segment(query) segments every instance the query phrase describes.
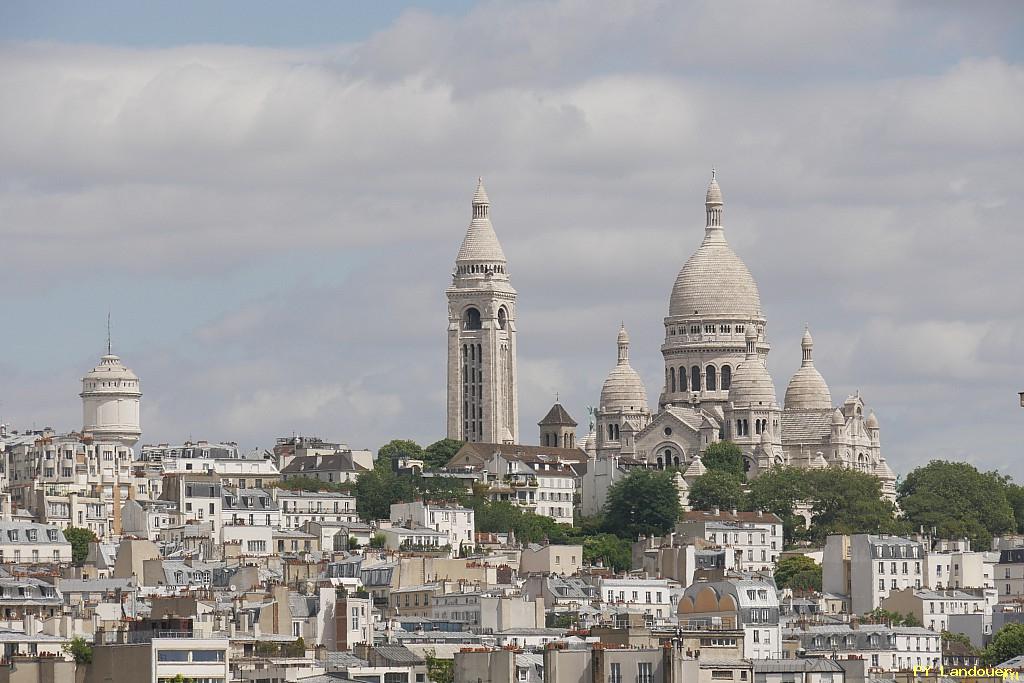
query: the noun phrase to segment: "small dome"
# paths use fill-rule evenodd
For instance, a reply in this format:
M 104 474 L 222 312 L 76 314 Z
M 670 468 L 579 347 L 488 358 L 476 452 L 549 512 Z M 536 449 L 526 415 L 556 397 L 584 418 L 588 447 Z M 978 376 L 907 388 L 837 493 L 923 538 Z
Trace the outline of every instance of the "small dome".
M 777 405 L 776 395 L 773 382 L 766 368 L 760 358 L 755 355 L 748 353 L 747 357 L 738 367 L 732 377 L 732 382 L 729 392 L 729 399 L 735 407 L 750 405 L 773 406 Z
M 814 366 L 812 357 L 813 341 L 810 331 L 806 328 L 801 343 L 803 360 L 801 366 L 792 377 L 787 388 L 784 405 L 786 409 L 815 410 L 832 409 L 832 401 L 830 391 L 824 379 Z
M 836 426 L 843 426 L 845 423 L 845 418 L 841 410 L 837 408 L 833 414 L 832 420 L 832 424 Z
M 878 420 L 873 411 L 871 411 L 868 417 L 865 422 L 866 428 L 871 429 L 879 429 L 879 424 Z
M 600 396 L 600 405 L 602 410 L 614 410 L 618 409 L 633 410 L 644 410 L 648 409 L 646 389 L 638 373 L 627 364 L 619 365 L 612 369 L 603 384 Z
M 138 376 L 131 370 L 123 365 L 119 357 L 109 353 L 101 357 L 101 362 L 84 376 L 83 379 L 87 379 L 104 381 L 119 380 L 138 380 Z
M 628 356 L 629 346 L 629 337 L 623 325 L 617 336 L 618 362 L 608 375 L 602 387 L 600 398 L 600 405 L 602 410 L 629 410 L 636 411 L 648 409 L 646 388 L 638 373 L 629 364 Z

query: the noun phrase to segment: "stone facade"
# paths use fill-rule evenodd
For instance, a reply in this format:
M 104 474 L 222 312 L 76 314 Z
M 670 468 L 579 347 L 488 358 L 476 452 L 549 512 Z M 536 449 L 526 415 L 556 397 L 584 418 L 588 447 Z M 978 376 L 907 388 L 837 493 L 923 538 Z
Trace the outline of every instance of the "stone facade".
M 835 408 L 826 382 L 813 365 L 813 341 L 808 330 L 801 343 L 804 360 L 787 387 L 784 402 L 780 404 L 766 362 L 770 348 L 765 333 L 767 320 L 761 306 L 757 284 L 747 267 L 726 241 L 723 220 L 724 197 L 714 173 L 705 200 L 706 225 L 703 241 L 678 274 L 671 293 L 662 352 L 665 364 L 664 381 L 655 415 L 647 407 L 645 386 L 628 362 L 629 340 L 624 328 L 619 333 L 619 361 L 603 384 L 599 406 L 594 413 L 596 427 L 582 445 L 598 459 L 621 457 L 638 460 L 649 467 L 689 469 L 706 447 L 721 439 L 731 440 L 742 448 L 750 478 L 773 466 L 788 465 L 806 468 L 853 468 L 879 477 L 885 497 L 895 499 L 895 477 L 881 453 L 879 423 L 857 392 Z
M 490 203 L 481 180 L 472 201 L 472 219 L 456 259 L 451 285 L 446 291 L 448 304 L 447 436 L 458 440 L 491 443 L 518 443 L 518 412 L 516 346 L 516 291 L 510 284 L 506 260 L 490 220 Z

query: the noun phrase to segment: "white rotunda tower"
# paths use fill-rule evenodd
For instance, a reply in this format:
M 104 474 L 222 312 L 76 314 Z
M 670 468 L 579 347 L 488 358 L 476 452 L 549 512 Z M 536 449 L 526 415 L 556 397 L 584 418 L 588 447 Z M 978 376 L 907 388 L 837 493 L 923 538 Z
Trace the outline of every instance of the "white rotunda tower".
M 123 365 L 120 358 L 112 353 L 110 341 L 108 336 L 107 354 L 101 357 L 100 363 L 82 378 L 82 391 L 80 395 L 83 405 L 83 434 L 90 435 L 95 439 L 107 442 L 116 442 L 132 448 L 141 436 L 140 417 L 141 391 L 139 377 L 130 369 Z
M 661 348 L 665 363 L 664 386 L 658 406 L 694 404 L 711 411 L 721 420 L 737 368 L 746 359 L 748 330 L 754 330 L 756 354 L 764 361 L 770 348 L 763 334 L 766 320 L 763 314 L 757 285 L 748 268 L 726 241 L 722 218 L 724 204 L 721 190 L 714 172 L 705 197 L 706 221 L 705 234 L 701 245 L 680 270 L 671 293 L 668 316 L 664 318 L 665 341 Z
M 448 438 L 466 441 L 490 443 L 518 443 L 518 412 L 516 346 L 516 311 L 517 293 L 510 283 L 506 259 L 491 222 L 489 200 L 481 178 L 472 201 L 472 219 L 457 256 L 451 284 L 446 291 L 448 302 L 447 431 Z

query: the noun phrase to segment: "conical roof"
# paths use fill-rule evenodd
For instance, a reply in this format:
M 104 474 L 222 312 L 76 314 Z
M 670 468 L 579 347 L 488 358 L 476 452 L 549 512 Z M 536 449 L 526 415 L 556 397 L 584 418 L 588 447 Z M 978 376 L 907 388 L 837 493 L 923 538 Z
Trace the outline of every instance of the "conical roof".
M 577 426 L 577 422 L 571 417 L 560 403 L 556 402 L 541 421 L 537 424 L 540 426 L 568 426 L 573 427 Z
M 472 218 L 456 258 L 456 263 L 506 263 L 506 259 L 490 219 L 489 212 L 489 200 L 481 177 L 472 201 Z
M 700 456 L 696 455 L 692 460 L 685 471 L 683 476 L 686 478 L 696 478 L 701 476 L 707 472 L 707 468 L 703 464 Z

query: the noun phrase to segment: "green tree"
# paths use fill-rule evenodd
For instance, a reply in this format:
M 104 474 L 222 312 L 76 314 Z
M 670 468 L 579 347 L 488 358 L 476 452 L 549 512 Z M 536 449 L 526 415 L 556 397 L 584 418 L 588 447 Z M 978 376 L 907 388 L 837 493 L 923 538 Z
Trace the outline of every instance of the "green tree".
M 430 683 L 454 683 L 454 661 L 450 659 L 441 659 L 437 657 L 435 651 L 432 650 L 425 652 L 428 679 L 432 682 Z
M 805 526 L 805 519 L 795 512 L 798 506 L 812 497 L 806 470 L 788 467 L 773 467 L 749 482 L 749 492 L 746 504 L 752 509 L 770 512 L 778 516 L 783 522 L 784 544 L 791 544 L 798 535 L 802 533 Z
M 412 477 L 399 477 L 389 469 L 376 468 L 360 475 L 354 488 L 357 512 L 364 521 L 370 521 L 390 517 L 390 507 L 393 503 L 413 500 L 417 496 Z
M 1024 487 L 1007 480 L 1004 487 L 1007 500 L 1013 510 L 1017 533 L 1024 532 Z
M 617 573 L 629 570 L 632 565 L 632 551 L 630 541 L 620 538 L 613 534 L 601 534 L 594 536 L 587 536 L 582 539 L 584 563 L 595 565 L 599 559 L 604 566 L 613 568 Z
M 921 622 L 911 613 L 905 615 L 895 611 L 891 611 L 880 608 L 877 608 L 872 611 L 863 615 L 865 620 L 870 623 L 885 624 L 889 624 L 893 626 L 922 626 Z
M 906 533 L 910 531 L 906 523 L 895 519 L 896 508 L 892 503 L 882 498 L 880 481 L 873 475 L 855 470 L 829 468 L 822 470 L 808 470 L 805 475 L 812 504 L 812 522 L 810 538 L 819 544 L 830 534 L 884 533 Z
M 384 548 L 386 541 L 386 537 L 382 534 L 378 533 L 371 537 L 369 544 L 369 548 Z
M 689 504 L 693 509 L 702 510 L 709 510 L 713 508 L 727 509 L 740 508 L 744 500 L 743 481 L 730 472 L 723 470 L 709 470 L 703 475 L 697 478 L 691 486 L 689 494 Z
M 79 664 L 86 664 L 91 663 L 93 655 L 93 650 L 91 645 L 81 636 L 75 636 L 68 642 L 64 644 L 63 650 L 72 657 L 75 662 Z
M 390 470 L 394 460 L 404 457 L 419 459 L 423 459 L 423 450 L 421 446 L 415 442 L 411 440 L 396 439 L 389 442 L 378 449 L 377 461 L 374 467 L 383 468 L 385 463 Z
M 69 527 L 64 530 L 64 535 L 67 541 L 71 544 L 72 552 L 72 561 L 76 564 L 81 564 L 87 557 L 90 543 L 97 541 L 97 537 L 93 531 L 87 528 Z
M 1007 481 L 995 472 L 983 473 L 968 463 L 935 460 L 912 471 L 899 486 L 899 504 L 912 528 L 935 529 L 939 537 L 968 537 L 975 547 L 989 547 L 992 536 L 1017 530 L 1013 509 L 1007 497 Z
M 982 663 L 987 666 L 995 666 L 1014 657 L 1024 654 L 1024 624 L 1008 624 L 994 634 L 989 644 L 982 652 Z
M 635 469 L 610 487 L 605 507 L 605 522 L 607 530 L 624 538 L 635 539 L 639 534 L 660 535 L 672 530 L 679 519 L 681 509 L 676 487 L 671 474 L 643 469 Z
M 435 469 L 445 467 L 465 443 L 459 440 L 445 438 L 431 444 L 425 449 L 423 458 L 426 467 Z
M 781 588 L 790 588 L 796 590 L 821 590 L 822 578 L 822 566 L 809 557 L 802 555 L 796 555 L 779 560 L 776 564 L 774 575 L 777 585 Z
M 746 470 L 744 458 L 741 450 L 735 443 L 726 440 L 710 444 L 701 455 L 701 459 L 705 467 L 709 470 L 723 471 L 729 473 L 742 481 L 746 476 Z

